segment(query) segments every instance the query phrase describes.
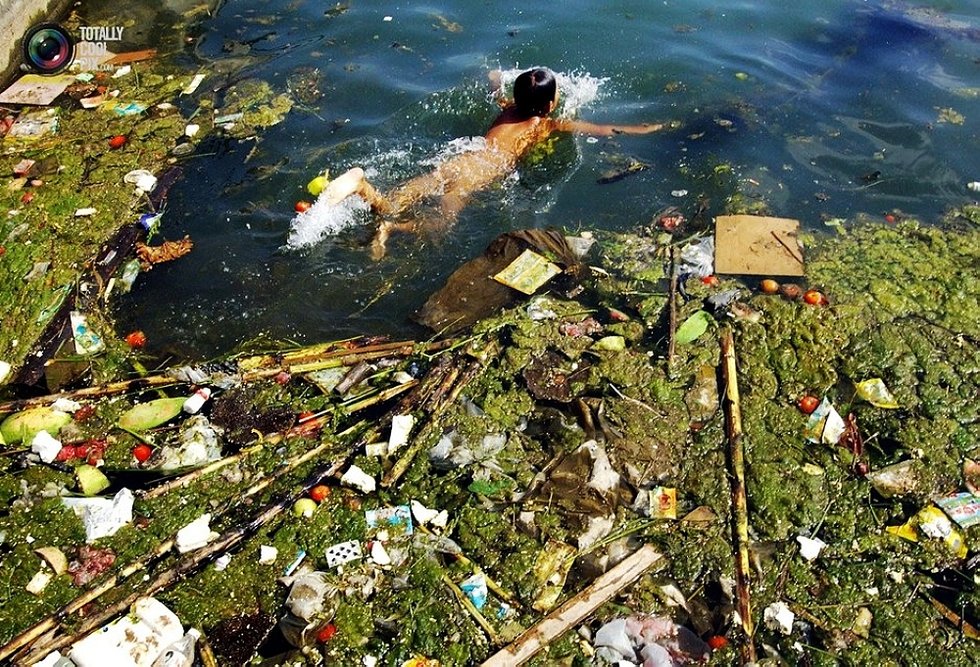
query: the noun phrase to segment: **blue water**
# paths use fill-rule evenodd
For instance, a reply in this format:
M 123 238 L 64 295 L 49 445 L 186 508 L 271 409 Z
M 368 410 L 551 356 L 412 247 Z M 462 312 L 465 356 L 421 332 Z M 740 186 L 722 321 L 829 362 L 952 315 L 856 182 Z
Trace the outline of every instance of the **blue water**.
M 225 3 L 202 26 L 198 43 L 178 57 L 232 74 L 211 74 L 197 96 L 221 95 L 220 88 L 248 77 L 265 80 L 281 93 L 300 68 L 317 68 L 322 98 L 298 107 L 254 141 L 208 140 L 197 156 L 182 161 L 186 177 L 171 189 L 163 224 L 164 238 L 193 237 L 194 253 L 143 275 L 117 306 L 122 328 L 143 328 L 153 351 L 193 357 L 213 356 L 260 335 L 310 342 L 360 333 L 423 336 L 408 317 L 452 270 L 505 230 L 556 225 L 571 229 L 626 230 L 649 222 L 655 212 L 671 203 L 691 215 L 703 196 L 709 214 L 720 214 L 733 191 L 764 199 L 774 215 L 799 218 L 807 228 L 831 233 L 824 220 L 866 214 L 877 225 L 887 212 L 936 222 L 945 209 L 972 199 L 964 184 L 980 179 L 977 130 L 980 113 L 980 3 L 966 0 L 909 3 L 849 0 L 801 0 L 796 3 L 620 0 L 603 2 L 348 2 L 345 11 L 329 12 L 331 4 L 306 0 L 244 0 Z M 514 179 L 478 196 L 444 238 L 395 237 L 385 260 L 372 262 L 363 246 L 372 233 L 369 215 L 352 215 L 346 228 L 300 250 L 285 249 L 296 199 L 309 199 L 304 184 L 320 170 L 365 165 L 382 188 L 418 173 L 455 138 L 481 135 L 495 114 L 486 89 L 487 71 L 547 65 L 576 82 L 567 99 L 588 98 L 576 114 L 585 120 L 625 122 L 680 121 L 681 129 L 648 136 L 607 138 L 563 137 L 547 158 L 523 165 Z M 606 186 L 595 182 L 623 156 L 644 160 L 652 168 Z M 942 108 L 962 113 L 962 124 L 942 120 Z M 229 53 L 231 40 L 252 46 Z

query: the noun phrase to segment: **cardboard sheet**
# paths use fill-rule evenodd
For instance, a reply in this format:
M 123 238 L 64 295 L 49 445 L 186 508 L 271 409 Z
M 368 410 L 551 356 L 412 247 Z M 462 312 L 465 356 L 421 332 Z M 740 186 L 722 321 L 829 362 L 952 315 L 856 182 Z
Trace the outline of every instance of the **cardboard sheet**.
M 737 274 L 779 276 L 804 276 L 805 267 L 802 249 L 798 241 L 799 221 L 792 219 L 746 215 L 717 216 L 715 235 L 715 272 L 719 274 Z
M 7 104 L 24 104 L 46 106 L 56 99 L 76 78 L 72 75 L 45 76 L 37 74 L 25 74 L 12 84 L 0 94 L 0 103 Z

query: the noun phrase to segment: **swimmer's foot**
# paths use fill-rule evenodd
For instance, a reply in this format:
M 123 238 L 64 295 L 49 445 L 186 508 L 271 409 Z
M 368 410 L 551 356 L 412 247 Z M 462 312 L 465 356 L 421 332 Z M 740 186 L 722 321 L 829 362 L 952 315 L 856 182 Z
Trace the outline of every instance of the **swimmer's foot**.
M 364 170 L 358 166 L 349 170 L 329 183 L 323 193 L 326 199 L 329 204 L 338 204 L 352 194 L 358 193 L 364 180 Z
M 379 226 L 371 243 L 370 252 L 372 260 L 379 261 L 386 255 L 386 243 L 390 233 L 390 225 L 383 221 Z

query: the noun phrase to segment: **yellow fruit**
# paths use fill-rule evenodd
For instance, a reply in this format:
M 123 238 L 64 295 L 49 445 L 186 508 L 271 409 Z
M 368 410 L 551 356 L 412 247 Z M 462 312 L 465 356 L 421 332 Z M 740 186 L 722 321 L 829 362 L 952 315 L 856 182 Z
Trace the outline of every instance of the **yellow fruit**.
M 329 177 L 323 174 L 312 179 L 307 185 L 308 192 L 313 196 L 318 196 L 327 185 L 329 182 Z

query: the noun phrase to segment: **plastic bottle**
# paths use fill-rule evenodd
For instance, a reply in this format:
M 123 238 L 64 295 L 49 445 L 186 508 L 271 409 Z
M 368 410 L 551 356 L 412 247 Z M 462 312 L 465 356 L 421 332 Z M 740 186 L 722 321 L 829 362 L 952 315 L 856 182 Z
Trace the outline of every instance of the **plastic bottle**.
M 197 390 L 191 396 L 187 398 L 182 407 L 183 411 L 189 414 L 197 414 L 206 401 L 211 397 L 211 388 L 203 387 Z
M 181 639 L 167 647 L 153 663 L 151 667 L 192 667 L 195 657 L 195 648 L 197 639 L 201 636 L 199 631 L 191 627 Z

